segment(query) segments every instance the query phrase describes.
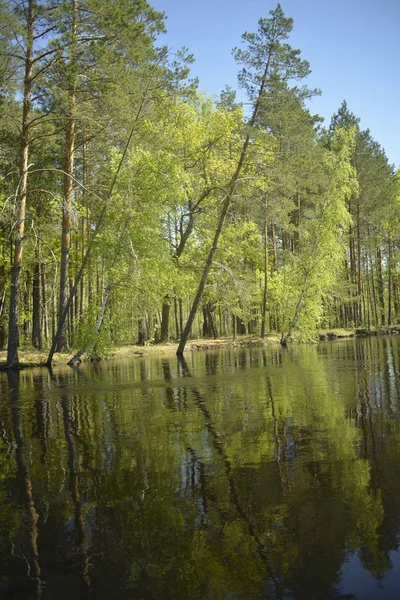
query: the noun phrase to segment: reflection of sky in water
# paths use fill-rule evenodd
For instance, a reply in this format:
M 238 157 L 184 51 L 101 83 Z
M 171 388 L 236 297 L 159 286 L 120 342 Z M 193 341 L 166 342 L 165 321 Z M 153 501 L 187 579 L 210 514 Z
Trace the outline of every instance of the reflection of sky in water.
M 339 591 L 342 595 L 346 595 L 353 594 L 356 600 L 399 600 L 400 596 L 400 553 L 397 551 L 391 551 L 389 555 L 392 568 L 384 574 L 382 579 L 373 578 L 370 573 L 364 570 L 357 554 L 353 554 L 343 566 L 341 573 L 341 581 L 338 587 Z

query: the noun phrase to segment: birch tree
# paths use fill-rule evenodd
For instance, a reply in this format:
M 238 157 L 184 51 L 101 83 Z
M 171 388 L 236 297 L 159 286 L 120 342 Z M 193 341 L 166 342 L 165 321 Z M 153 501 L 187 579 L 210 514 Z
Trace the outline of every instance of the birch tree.
M 211 247 L 209 251 L 197 292 L 184 330 L 177 351 L 178 356 L 183 354 L 191 329 L 213 262 L 214 257 L 229 209 L 235 197 L 241 177 L 251 154 L 251 143 L 255 133 L 255 129 L 260 108 L 266 100 L 266 94 L 269 84 L 277 79 L 284 81 L 302 79 L 310 73 L 309 63 L 300 58 L 300 51 L 292 48 L 284 41 L 288 38 L 293 26 L 293 19 L 286 18 L 279 3 L 276 8 L 270 12 L 271 17 L 259 19 L 258 33 L 244 33 L 242 37 L 246 45 L 245 49 L 235 48 L 234 56 L 239 65 L 243 65 L 238 77 L 241 85 L 246 91 L 252 106 L 251 115 L 245 131 L 243 144 L 236 167 L 226 187 Z

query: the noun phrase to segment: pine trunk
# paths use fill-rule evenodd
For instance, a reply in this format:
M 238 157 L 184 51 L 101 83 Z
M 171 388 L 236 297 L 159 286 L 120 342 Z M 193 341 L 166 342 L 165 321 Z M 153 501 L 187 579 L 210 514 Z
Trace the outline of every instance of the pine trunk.
M 32 294 L 32 343 L 33 347 L 40 349 L 42 348 L 41 313 L 41 284 L 40 261 L 40 251 L 38 246 L 37 251 L 36 263 L 34 267 Z
M 9 312 L 9 323 L 7 357 L 7 366 L 12 369 L 19 365 L 18 351 L 19 337 L 18 327 L 19 311 L 19 297 L 23 252 L 24 231 L 25 225 L 26 203 L 28 176 L 28 158 L 30 141 L 32 80 L 33 58 L 34 17 L 34 0 L 29 0 L 27 14 L 27 42 L 25 56 L 25 63 L 22 122 L 21 141 L 19 155 L 19 173 L 20 177 L 16 197 L 17 206 L 16 213 L 16 220 L 14 228 L 14 252 L 11 276 L 11 282 Z
M 61 322 L 63 313 L 66 306 L 70 291 L 70 286 L 69 263 L 71 244 L 72 211 L 73 189 L 74 157 L 75 133 L 76 119 L 75 115 L 76 105 L 76 82 L 74 76 L 70 76 L 69 86 L 68 111 L 66 123 L 65 142 L 64 173 L 64 193 L 62 227 L 61 252 L 59 304 L 58 322 L 61 327 L 61 333 L 58 340 L 57 349 L 59 352 L 67 350 L 69 345 L 65 325 Z M 73 64 L 75 60 L 76 50 L 75 38 L 76 34 L 77 0 L 72 0 L 73 13 L 72 16 L 72 36 L 74 41 L 71 45 L 69 65 Z

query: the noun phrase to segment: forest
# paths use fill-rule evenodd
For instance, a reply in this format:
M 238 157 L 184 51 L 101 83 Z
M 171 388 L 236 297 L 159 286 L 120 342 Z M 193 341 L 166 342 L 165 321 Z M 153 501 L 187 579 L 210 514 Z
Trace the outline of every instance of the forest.
M 161 44 L 166 18 L 144 0 L 1 0 L 0 11 L 0 348 L 7 348 L 7 367 L 19 366 L 19 349 L 29 347 L 50 349 L 49 363 L 55 351 L 82 351 L 99 356 L 109 347 L 133 343 L 146 344 L 180 340 L 178 352 L 183 353 L 188 337 L 217 337 L 278 332 L 282 342 L 311 340 L 318 328 L 376 328 L 397 323 L 400 316 L 400 174 L 389 162 L 384 150 L 343 100 L 327 128 L 310 110 L 310 99 L 321 92 L 305 85 L 311 66 L 287 41 L 294 24 L 279 5 L 258 23 L 256 33 L 244 33 L 233 53 L 238 69 L 238 87 L 246 92 L 248 103 L 238 102 L 235 90 L 223 84 L 218 99 L 203 93 L 189 71 L 194 58 L 185 48 L 174 52 Z

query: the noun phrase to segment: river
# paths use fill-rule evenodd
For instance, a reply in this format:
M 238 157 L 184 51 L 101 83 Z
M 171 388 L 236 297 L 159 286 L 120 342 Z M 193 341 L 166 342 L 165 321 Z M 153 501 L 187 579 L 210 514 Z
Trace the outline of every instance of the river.
M 117 363 L 104 361 L 75 368 L 34 369 L 0 374 L 0 598 L 58 600 L 151 600 L 256 600 L 260 598 L 310 600 L 353 598 L 360 600 L 397 599 L 400 576 L 399 532 L 400 514 L 400 339 L 393 335 L 285 348 L 273 347 L 190 353 L 182 364 L 174 356 L 142 358 Z

